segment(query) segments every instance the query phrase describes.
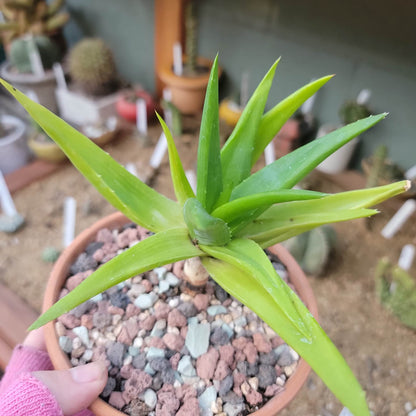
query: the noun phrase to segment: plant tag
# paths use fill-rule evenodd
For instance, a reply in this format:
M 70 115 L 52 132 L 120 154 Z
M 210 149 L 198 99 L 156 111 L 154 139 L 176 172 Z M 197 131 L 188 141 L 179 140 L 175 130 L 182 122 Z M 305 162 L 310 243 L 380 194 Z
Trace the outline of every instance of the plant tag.
M 196 187 L 197 181 L 196 176 L 194 171 L 192 170 L 186 170 L 185 173 L 187 179 L 194 193 L 196 193 L 196 191 L 197 185 Z
M 240 90 L 240 103 L 241 109 L 245 107 L 249 99 L 249 72 L 245 70 L 242 74 Z
M 140 134 L 145 135 L 147 134 L 148 127 L 147 122 L 147 112 L 146 103 L 144 99 L 138 99 L 136 102 L 136 113 L 137 111 L 136 118 L 137 130 L 138 130 Z
M 43 77 L 45 75 L 45 71 L 42 62 L 39 52 L 39 51 L 34 41 L 33 36 L 28 36 L 27 39 L 29 51 L 29 58 L 32 71 L 33 74 L 39 77 Z
M 153 153 L 150 159 L 149 164 L 153 169 L 158 169 L 165 154 L 167 149 L 167 140 L 163 131 L 156 145 Z
M 265 164 L 268 165 L 272 163 L 276 160 L 274 144 L 272 140 L 266 147 L 264 152 L 265 160 Z
M 75 232 L 76 207 L 76 200 L 72 197 L 67 197 L 64 201 L 63 224 L 63 242 L 62 240 L 63 247 L 67 247 L 73 241 Z
M 394 215 L 382 230 L 381 233 L 383 237 L 389 239 L 395 235 L 395 234 L 416 210 L 416 201 L 412 199 L 408 199 L 400 208 Z
M 29 90 L 26 92 L 26 96 L 32 100 L 33 101 L 37 103 L 39 103 L 39 101 L 38 96 L 34 90 Z
M 416 178 L 416 165 L 414 165 L 405 172 L 404 177 L 409 180 L 412 180 Z
M 138 177 L 138 173 L 135 164 L 131 162 L 130 162 L 126 164 L 125 167 L 127 171 L 137 177 Z
M 182 47 L 180 43 L 176 41 L 173 46 L 173 70 L 174 74 L 178 76 L 182 76 L 183 72 L 182 51 Z
M 317 93 L 316 95 L 316 93 L 313 95 L 304 102 L 300 109 L 301 114 L 303 114 L 303 115 L 311 113 L 313 108 L 314 103 L 315 103 Z M 315 80 L 313 79 L 310 81 L 312 82 Z
M 398 264 L 399 267 L 406 271 L 410 269 L 412 265 L 416 249 L 416 247 L 412 244 L 406 244 L 402 249 L 399 259 Z
M 365 105 L 369 100 L 371 96 L 371 91 L 368 89 L 364 89 L 359 92 L 359 93 L 356 100 L 357 104 L 361 105 Z
M 168 108 L 167 107 L 164 111 L 164 115 L 165 121 L 168 127 L 172 130 L 173 124 L 173 116 L 172 111 Z M 163 91 L 163 98 L 166 102 L 170 103 L 172 100 L 172 93 L 170 89 L 166 88 Z
M 345 407 L 344 407 L 339 415 L 340 416 L 353 416 L 351 412 Z
M 53 70 L 57 84 L 57 87 L 60 89 L 68 90 L 68 87 L 66 81 L 64 72 L 61 64 L 60 63 L 57 63 L 53 64 Z
M 17 214 L 17 210 L 16 209 L 12 198 L 8 188 L 2 172 L 0 171 L 0 203 L 2 210 L 6 216 L 11 217 Z

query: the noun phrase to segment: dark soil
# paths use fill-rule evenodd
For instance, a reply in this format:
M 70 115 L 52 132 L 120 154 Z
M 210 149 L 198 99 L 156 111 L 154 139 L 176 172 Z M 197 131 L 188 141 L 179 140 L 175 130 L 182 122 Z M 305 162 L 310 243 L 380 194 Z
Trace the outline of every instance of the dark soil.
M 385 203 L 379 207 L 382 212 L 371 221 L 371 230 L 365 227 L 363 219 L 336 225 L 339 245 L 324 276 L 310 278 L 318 302 L 321 324 L 344 356 L 367 393 L 370 409 L 378 416 L 406 416 L 416 405 L 416 332 L 405 327 L 379 304 L 374 293 L 374 271 L 379 259 L 386 255 L 396 264 L 402 247 L 406 244 L 415 242 L 416 226 L 413 216 L 391 241 L 381 237 L 380 231 L 397 209 L 397 204 Z M 76 233 L 114 210 L 97 192 L 71 165 L 67 164 L 55 174 L 16 193 L 14 198 L 17 209 L 26 219 L 26 226 L 14 235 L 0 235 L 0 279 L 29 303 L 33 308 L 40 310 L 44 288 L 52 266 L 41 260 L 42 251 L 48 246 L 60 248 L 62 235 L 62 212 L 64 197 L 73 196 L 78 202 Z M 286 410 L 282 412 L 283 416 L 312 415 L 337 416 L 343 407 L 316 376 L 312 374 L 298 396 Z M 106 150 L 120 163 L 135 162 L 139 173 L 145 173 L 153 146 L 143 147 L 143 141 L 132 136 L 125 136 L 107 146 Z M 195 169 L 196 151 L 196 139 L 194 134 L 185 134 L 177 141 L 185 169 Z M 168 165 L 166 157 L 152 184 L 155 188 L 169 197 L 173 197 Z M 316 185 L 314 189 L 332 192 L 341 190 L 314 173 L 308 180 Z M 151 144 L 155 144 L 160 134 L 159 127 L 151 127 Z M 416 276 L 416 265 L 411 268 L 412 275 Z M 192 122 L 193 133 L 198 122 Z

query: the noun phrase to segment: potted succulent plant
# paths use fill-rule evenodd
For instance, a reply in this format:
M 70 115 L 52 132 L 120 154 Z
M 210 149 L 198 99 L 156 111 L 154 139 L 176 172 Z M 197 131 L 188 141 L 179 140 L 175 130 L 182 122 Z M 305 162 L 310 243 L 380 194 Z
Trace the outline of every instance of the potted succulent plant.
M 1 67 L 0 72 L 2 77 L 18 88 L 24 91 L 34 91 L 40 103 L 44 105 L 53 111 L 57 110 L 54 92 L 56 85 L 55 76 L 51 69 L 54 63 L 59 62 L 63 55 L 63 47 L 60 41 L 59 30 L 66 24 L 69 19 L 68 13 L 59 11 L 63 5 L 63 0 L 58 0 L 48 3 L 44 0 L 31 0 L 24 3 L 12 0 L 6 0 L 0 3 L 0 8 L 5 20 L 0 26 L 0 31 L 3 36 L 3 41 L 8 59 Z M 39 58 L 38 73 L 34 67 L 33 54 Z
M 152 95 L 142 88 L 143 87 L 138 86 L 133 88 L 122 91 L 117 100 L 116 105 L 116 109 L 119 116 L 130 122 L 135 123 L 137 118 L 137 100 L 141 99 L 145 100 L 147 117 L 149 122 L 154 116 L 156 105 Z
M 183 67 L 183 73 L 179 75 L 174 73 L 171 67 L 162 68 L 158 74 L 160 78 L 171 91 L 173 104 L 184 114 L 197 114 L 201 112 L 204 100 L 205 92 L 209 78 L 210 68 L 212 64 L 211 60 L 198 56 L 197 28 L 198 24 L 196 3 L 195 0 L 191 0 L 186 3 L 185 10 L 185 40 L 186 54 Z
M 367 208 L 406 190 L 409 182 L 405 181 L 380 187 L 330 195 L 291 188 L 329 155 L 359 134 L 383 119 L 385 114 L 372 116 L 343 127 L 335 133 L 309 143 L 251 175 L 251 168 L 280 128 L 299 106 L 332 77 L 325 77 L 308 84 L 263 114 L 277 62 L 272 67 L 255 91 L 231 136 L 220 150 L 218 114 L 218 66 L 214 60 L 204 105 L 198 153 L 197 190 L 195 194 L 188 182 L 171 135 L 165 123 L 160 119 L 168 144 L 172 178 L 177 202 L 164 197 L 132 175 L 86 138 L 56 116 L 3 81 L 2 83 L 40 125 L 62 148 L 72 162 L 114 206 L 131 220 L 154 233 L 102 265 L 97 270 L 45 312 L 30 328 L 35 328 L 47 323 L 112 286 L 153 268 L 181 260 L 194 259 L 189 262 L 199 264 L 207 272 L 188 277 L 194 287 L 206 283 L 207 273 L 229 293 L 246 305 L 260 317 L 304 358 L 345 406 L 356 416 L 370 416 L 364 393 L 345 361 L 301 300 L 279 276 L 262 249 L 323 224 L 369 216 L 378 212 Z M 272 399 L 257 415 L 274 414 Z M 76 253 L 63 258 L 64 270 L 68 268 Z
M 113 54 L 109 46 L 101 38 L 85 38 L 76 44 L 70 51 L 68 57 L 68 69 L 71 81 L 70 88 L 57 88 L 56 95 L 58 101 L 58 105 L 61 117 L 71 123 L 81 126 L 85 124 L 100 122 L 116 114 L 115 106 L 118 96 L 117 92 L 120 86 L 120 83 Z

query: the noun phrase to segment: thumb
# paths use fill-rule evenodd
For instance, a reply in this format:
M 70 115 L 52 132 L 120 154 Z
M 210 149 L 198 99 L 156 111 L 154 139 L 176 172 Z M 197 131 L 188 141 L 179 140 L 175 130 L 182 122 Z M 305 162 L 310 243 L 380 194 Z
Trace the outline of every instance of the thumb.
M 50 391 L 56 399 L 61 408 L 64 415 L 71 415 L 79 411 L 88 407 L 98 396 L 106 385 L 107 379 L 107 369 L 104 362 L 98 361 L 92 363 L 67 370 L 45 371 L 41 371 L 33 372 L 32 375 L 41 381 Z

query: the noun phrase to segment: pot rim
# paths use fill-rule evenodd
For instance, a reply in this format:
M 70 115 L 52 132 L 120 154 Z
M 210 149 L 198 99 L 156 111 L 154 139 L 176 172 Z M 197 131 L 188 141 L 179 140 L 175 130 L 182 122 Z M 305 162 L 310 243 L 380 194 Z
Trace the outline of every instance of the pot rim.
M 11 70 L 13 67 L 11 63 L 7 61 L 0 66 L 0 73 L 2 77 L 11 83 L 15 83 L 36 84 L 46 82 L 55 81 L 55 75 L 53 70 L 49 69 L 45 70 L 43 75 L 39 76 L 32 73 L 22 73 L 14 72 Z
M 79 234 L 60 256 L 52 269 L 45 292 L 42 310 L 44 312 L 57 300 L 63 283 L 66 279 L 68 270 L 77 257 L 95 237 L 98 230 L 105 227 L 110 228 L 119 227 L 131 221 L 120 212 L 116 212 L 99 220 Z M 311 370 L 306 361 L 300 358 L 296 369 L 285 385 L 285 389 L 258 410 L 250 415 L 255 416 L 262 416 L 273 415 L 287 406 L 296 395 L 305 382 Z M 292 283 L 298 291 L 299 295 L 315 318 L 318 319 L 317 303 L 311 287 L 305 274 L 286 248 L 278 244 L 267 249 L 272 253 L 278 256 L 287 268 Z M 60 349 L 57 335 L 55 331 L 55 320 L 45 325 L 44 332 L 47 350 L 55 368 L 60 370 L 72 367 L 65 353 Z M 99 397 L 90 407 L 91 411 L 98 415 L 119 416 L 125 415 L 111 406 Z
M 23 121 L 17 117 L 10 115 L 0 115 L 0 123 L 4 123 L 13 126 L 14 128 L 10 133 L 5 136 L 0 138 L 0 147 L 8 145 L 14 142 L 23 136 L 26 127 Z

